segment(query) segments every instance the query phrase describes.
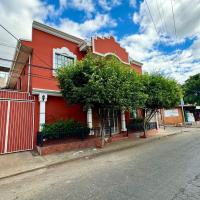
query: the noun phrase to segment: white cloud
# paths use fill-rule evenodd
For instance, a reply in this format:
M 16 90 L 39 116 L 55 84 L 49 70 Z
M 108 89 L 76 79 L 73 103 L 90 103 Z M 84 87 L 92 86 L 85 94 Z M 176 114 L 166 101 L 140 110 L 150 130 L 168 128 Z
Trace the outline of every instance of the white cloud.
M 108 11 L 110 11 L 113 7 L 118 6 L 123 2 L 120 0 L 98 0 L 99 5 L 105 10 Z
M 52 15 L 54 12 L 54 8 L 52 5 L 48 5 L 38 0 L 28 0 L 30 1 L 18 0 L 13 1 L 11 0 L 1 0 L 0 3 L 0 24 L 1 24 L 13 34 L 18 38 L 22 38 L 31 39 L 31 32 L 32 20 L 34 19 L 42 22 L 46 19 L 48 15 Z M 10 35 L 4 30 L 0 27 L 0 57 L 1 57 L 9 59 L 13 59 L 14 51 L 15 53 L 15 48 L 17 41 Z M 8 62 L 6 63 L 2 61 L 0 61 L 0 65 L 8 66 L 12 63 Z
M 140 28 L 139 33 L 126 36 L 120 40 L 120 43 L 127 49 L 131 56 L 131 57 L 144 63 L 144 70 L 147 71 L 161 70 L 164 73 L 170 75 L 175 78 L 180 82 L 185 81 L 189 76 L 200 72 L 200 25 L 200 7 L 199 0 L 193 0 L 192 3 L 188 0 L 172 1 L 174 10 L 176 28 L 177 34 L 177 38 L 176 38 L 174 26 L 173 21 L 172 9 L 170 1 L 160 0 L 155 1 L 151 1 L 147 0 L 156 28 L 159 33 L 159 37 L 153 24 L 147 7 L 144 1 L 140 3 L 139 11 L 133 14 L 133 23 L 138 24 Z M 193 38 L 197 38 L 192 45 L 186 49 L 182 51 L 178 50 L 170 53 L 166 53 L 159 50 L 157 47 L 160 44 L 165 45 L 167 49 L 169 45 L 174 47 L 178 44 L 183 43 L 186 39 L 190 39 Z
M 136 0 L 130 0 L 129 3 L 131 7 L 136 7 Z
M 59 0 L 60 9 L 61 8 L 63 9 L 67 7 L 67 0 Z
M 92 0 L 73 0 L 69 1 L 70 8 L 71 7 L 78 10 L 83 11 L 89 14 L 90 13 L 94 12 L 95 10 L 95 6 Z
M 11 0 L 2 0 L 0 3 L 0 24 L 4 25 L 8 30 L 18 38 L 31 39 L 32 21 L 35 20 L 45 23 L 48 18 L 54 19 L 55 17 L 60 18 L 60 24 L 58 25 L 52 22 L 48 23 L 61 30 L 80 37 L 87 38 L 100 31 L 101 28 L 110 27 L 116 26 L 116 22 L 107 14 L 101 14 L 97 13 L 92 19 L 88 19 L 80 23 L 71 20 L 67 18 L 62 18 L 62 12 L 70 5 L 68 1 L 64 0 L 60 0 L 59 4 L 59 8 L 57 9 L 52 5 L 48 5 L 43 2 L 39 0 L 28 0 L 30 1 L 18 0 L 13 1 Z M 15 48 L 17 41 L 10 35 L 4 30 L 0 26 L 0 57 L 9 59 L 13 59 Z M 92 12 L 94 8 L 91 5 L 91 7 L 87 4 L 84 5 L 84 1 L 76 1 L 77 9 L 81 10 L 82 9 L 86 11 L 86 6 L 88 9 L 88 11 Z M 12 64 L 9 62 L 5 62 L 0 60 L 0 65 L 7 66 L 9 67 Z M 90 1 L 85 1 L 86 3 Z
M 14 34 L 18 37 L 30 37 L 30 34 L 32 22 L 33 19 L 40 21 L 44 21 L 49 14 L 51 15 L 51 12 L 53 12 L 53 8 L 51 5 L 47 5 L 38 0 L 31 0 L 27 1 L 19 0 L 14 1 L 10 0 L 4 0 L 0 1 L 0 11 L 1 9 L 0 16 L 0 23 L 4 25 Z M 6 35 L 7 37 L 6 31 L 5 34 L 1 35 L 1 39 L 3 39 L 2 36 Z M 9 36 L 11 39 L 13 38 Z
M 91 0 L 73 0 L 69 1 L 65 0 L 59 0 L 59 8 L 55 9 L 54 5 L 47 4 L 40 0 L 30 0 L 26 1 L 22 0 L 0 0 L 0 24 L 4 25 L 8 30 L 18 38 L 31 39 L 31 33 L 32 21 L 35 20 L 45 23 L 47 19 L 54 19 L 59 17 L 60 23 L 59 25 L 55 24 L 53 20 L 49 24 L 55 27 L 74 35 L 79 36 L 86 38 L 97 32 L 102 28 L 108 27 L 112 27 L 116 26 L 116 22 L 107 14 L 103 15 L 97 13 L 93 18 L 85 20 L 81 23 L 76 22 L 71 20 L 67 18 L 62 18 L 62 12 L 67 8 L 71 8 L 73 1 L 73 5 L 75 9 L 82 10 L 86 12 L 93 12 L 95 9 L 93 5 Z M 12 59 L 15 49 L 13 48 L 16 44 L 17 41 L 4 30 L 0 28 L 0 56 L 5 58 Z M 5 47 L 5 45 L 13 46 L 11 47 Z M 6 63 L 7 66 L 11 63 Z M 2 64 L 1 60 L 0 64 Z
M 82 23 L 78 23 L 71 20 L 67 18 L 66 19 L 62 19 L 60 24 L 57 28 L 68 33 L 79 37 L 86 38 L 87 38 L 93 35 L 102 28 L 105 27 L 112 27 L 116 26 L 116 22 L 107 14 L 104 15 L 96 13 L 98 14 L 93 19 L 89 19 L 85 21 Z

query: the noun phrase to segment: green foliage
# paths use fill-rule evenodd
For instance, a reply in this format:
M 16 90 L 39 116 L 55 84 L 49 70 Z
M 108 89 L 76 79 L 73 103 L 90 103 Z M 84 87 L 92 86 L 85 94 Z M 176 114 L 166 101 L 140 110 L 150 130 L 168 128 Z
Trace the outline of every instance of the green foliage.
M 144 124 L 148 124 L 148 123 L 158 109 L 165 108 L 171 108 L 177 105 L 180 101 L 182 92 L 180 87 L 175 80 L 166 78 L 159 74 L 145 74 L 141 76 L 137 75 L 129 66 L 124 64 L 115 57 L 111 56 L 105 57 L 96 56 L 92 53 L 88 53 L 85 58 L 74 65 L 63 67 L 58 70 L 58 78 L 62 94 L 65 99 L 72 104 L 76 103 L 80 103 L 87 107 L 90 106 L 106 108 L 113 108 L 121 110 L 130 110 L 139 107 L 145 109 L 146 116 L 144 120 Z
M 60 120 L 54 123 L 50 124 L 44 124 L 42 131 L 44 138 L 51 139 L 57 139 L 62 137 L 75 138 L 84 138 L 88 136 L 90 131 L 88 127 L 84 124 L 78 122 L 74 120 L 70 119 L 71 120 Z
M 156 73 L 158 74 L 144 74 L 142 78 L 143 86 L 143 91 L 146 96 L 146 99 L 142 107 L 148 109 L 159 109 L 166 108 L 164 109 L 172 108 L 178 105 L 180 101 L 182 95 L 182 91 L 180 86 L 179 85 L 175 80 L 168 78 L 165 77 L 160 74 Z
M 80 61 L 78 61 L 76 65 L 66 66 L 68 67 L 63 67 L 58 70 L 58 78 L 62 94 L 67 101 L 73 104 L 76 103 L 80 103 L 86 106 L 86 107 L 90 106 L 107 107 L 114 107 L 118 109 L 128 110 L 132 107 L 135 107 L 139 105 L 142 94 L 141 91 L 141 83 L 137 74 L 126 65 L 113 56 L 105 57 L 96 56 L 90 53 L 88 53 L 84 59 Z
M 184 94 L 184 101 L 187 103 L 200 105 L 200 73 L 198 74 L 197 74 L 193 76 L 192 76 L 187 80 L 186 81 L 184 85 L 183 84 Z
M 181 88 L 178 83 L 174 80 L 169 78 L 167 78 L 158 73 L 153 74 L 149 74 L 145 73 L 141 78 L 143 87 L 143 94 L 145 95 L 143 99 L 144 100 L 141 105 L 145 112 L 144 125 L 144 135 L 146 138 L 145 134 L 148 124 L 150 121 L 155 115 L 158 110 L 159 109 L 166 108 L 164 109 L 172 108 L 178 105 L 182 96 L 182 92 Z

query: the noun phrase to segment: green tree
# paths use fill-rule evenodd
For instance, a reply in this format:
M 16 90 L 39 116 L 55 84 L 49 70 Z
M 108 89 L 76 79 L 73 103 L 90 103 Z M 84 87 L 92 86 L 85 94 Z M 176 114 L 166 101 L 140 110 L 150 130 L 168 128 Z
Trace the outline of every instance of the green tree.
M 111 56 L 103 57 L 97 56 L 89 52 L 84 59 L 78 62 L 74 65 L 63 67 L 58 70 L 58 78 L 62 94 L 65 99 L 72 104 L 79 103 L 83 105 L 87 109 L 91 107 L 100 108 L 99 119 L 100 117 L 101 125 L 102 143 L 104 143 L 104 137 L 103 130 L 106 122 L 105 117 L 108 109 L 113 109 L 121 111 L 126 111 L 132 108 L 135 108 L 140 105 L 142 97 L 141 86 L 141 82 L 137 74 L 131 69 L 129 65 L 125 65 L 115 57 Z
M 141 105 L 145 112 L 144 123 L 144 137 L 146 137 L 146 133 L 147 125 L 149 122 L 159 109 L 167 109 L 175 107 L 180 101 L 182 95 L 182 91 L 180 86 L 179 85 L 175 80 L 168 78 L 165 77 L 158 73 L 153 74 L 149 74 L 145 73 L 141 78 L 143 87 L 143 92 L 146 96 L 146 98 Z
M 186 80 L 185 84 L 183 85 L 184 95 L 184 101 L 187 103 L 200 105 L 200 73 L 195 75 L 190 77 L 190 78 Z

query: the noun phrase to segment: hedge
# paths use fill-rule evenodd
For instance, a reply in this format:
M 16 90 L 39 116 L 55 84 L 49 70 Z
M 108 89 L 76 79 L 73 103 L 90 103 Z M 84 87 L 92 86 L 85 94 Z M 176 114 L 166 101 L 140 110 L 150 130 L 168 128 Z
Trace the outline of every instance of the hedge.
M 80 139 L 86 138 L 89 134 L 90 130 L 87 126 L 87 125 L 81 123 L 71 119 L 69 120 L 61 120 L 54 122 L 56 123 L 48 124 L 44 124 L 43 127 L 42 132 L 43 138 L 49 139 L 53 139 L 70 138 L 82 138 Z

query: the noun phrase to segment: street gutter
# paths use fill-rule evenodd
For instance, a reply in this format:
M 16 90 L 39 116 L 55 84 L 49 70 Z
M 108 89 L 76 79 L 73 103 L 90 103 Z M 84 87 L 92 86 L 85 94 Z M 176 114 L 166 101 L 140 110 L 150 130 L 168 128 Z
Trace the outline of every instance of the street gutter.
M 143 145 L 144 144 L 152 142 L 158 140 L 163 139 L 168 137 L 177 135 L 188 131 L 181 130 L 177 130 L 176 132 L 164 135 L 155 136 L 143 139 L 141 139 L 132 143 L 128 145 L 125 145 L 121 147 L 106 149 L 106 147 L 101 149 L 97 152 L 93 152 L 92 154 L 89 153 L 75 158 L 71 158 L 66 160 L 53 163 L 44 165 L 39 167 L 36 167 L 32 169 L 26 170 L 12 174 L 6 176 L 0 177 L 0 180 L 2 180 L 17 176 L 36 171 L 43 169 L 46 169 L 55 167 L 59 165 L 65 164 L 70 162 L 74 162 L 80 160 L 92 159 L 96 157 L 98 157 L 102 155 L 105 155 L 117 152 L 126 150 Z M 129 140 L 131 139 L 126 139 Z M 113 144 L 108 144 L 111 145 Z

